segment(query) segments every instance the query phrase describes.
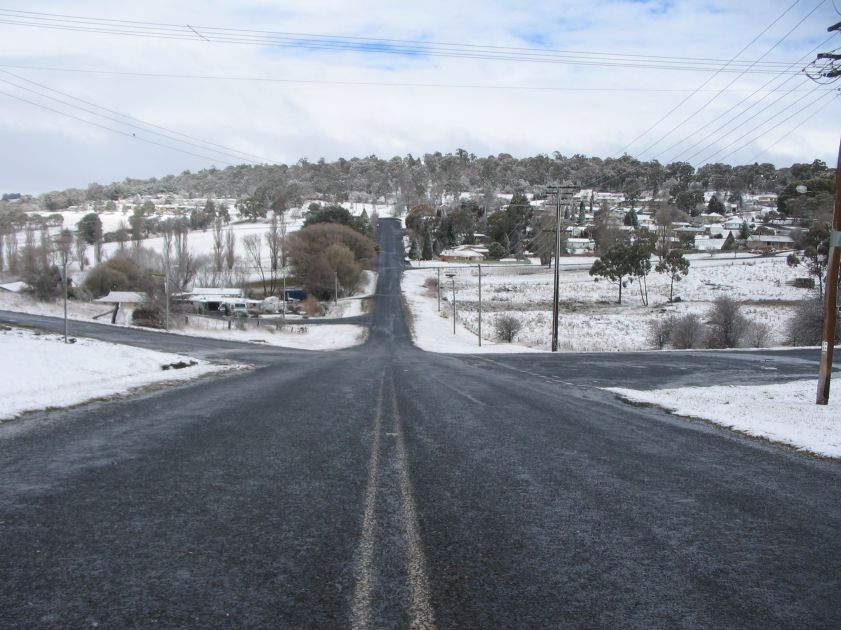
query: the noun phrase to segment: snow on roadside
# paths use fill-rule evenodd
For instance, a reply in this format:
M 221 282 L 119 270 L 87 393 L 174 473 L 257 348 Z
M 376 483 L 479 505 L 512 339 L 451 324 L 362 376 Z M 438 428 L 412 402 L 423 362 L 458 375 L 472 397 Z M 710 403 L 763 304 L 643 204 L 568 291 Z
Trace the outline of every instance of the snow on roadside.
M 803 273 L 786 265 L 785 257 L 760 257 L 742 254 L 738 258 L 691 254 L 692 265 L 688 277 L 675 284 L 675 295 L 681 297 L 681 302 L 669 303 L 669 280 L 663 274 L 651 273 L 648 280 L 650 306 L 642 305 L 637 285 L 628 286 L 623 293 L 622 305 L 616 305 L 617 287 L 609 282 L 595 282 L 587 271 L 594 258 L 570 257 L 562 259 L 560 287 L 559 349 L 570 352 L 602 352 L 650 350 L 653 346 L 649 336 L 649 324 L 657 320 L 694 313 L 704 318 L 717 296 L 728 295 L 743 302 L 743 314 L 752 321 L 767 326 L 768 336 L 761 345 L 778 346 L 785 342 L 787 325 L 798 302 L 812 294 L 787 283 Z M 523 325 L 515 341 L 522 347 L 549 352 L 554 271 L 544 266 L 482 265 L 483 299 L 483 338 L 493 338 L 492 322 L 498 316 L 511 315 Z M 434 292 L 421 289 L 424 279 L 436 277 L 436 266 L 454 274 L 459 310 L 459 323 L 475 341 L 478 328 L 478 272 L 475 265 L 432 262 L 413 264 L 403 275 L 404 292 L 413 311 L 438 313 Z M 444 342 L 442 329 L 416 327 L 417 345 L 424 347 Z M 450 281 L 442 275 L 442 296 L 451 297 Z M 449 301 L 442 306 L 442 311 L 449 315 Z M 423 339 L 424 335 L 433 335 L 439 339 Z M 452 340 L 452 319 L 449 333 Z
M 834 396 L 826 406 L 815 405 L 816 380 L 805 380 L 786 383 L 755 386 L 726 386 L 690 387 L 644 391 L 621 388 L 603 388 L 630 401 L 656 405 L 678 415 L 699 418 L 751 435 L 790 445 L 798 449 L 828 457 L 841 458 L 841 398 Z
M 467 354 L 472 353 L 514 353 L 533 352 L 530 348 L 513 343 L 497 343 L 485 339 L 487 333 L 483 334 L 482 348 L 478 347 L 478 336 L 458 324 L 454 335 L 452 319 L 444 316 L 437 311 L 437 300 L 428 296 L 428 289 L 423 285 L 428 275 L 421 273 L 404 272 L 401 283 L 404 297 L 412 314 L 413 339 L 416 345 L 423 350 L 435 352 Z M 450 307 L 448 303 L 442 303 L 442 313 L 449 315 Z M 483 322 L 489 332 L 493 324 L 489 319 Z
M 227 322 L 208 318 L 190 317 L 191 327 L 181 328 L 167 334 L 178 334 L 190 336 L 248 343 L 261 343 L 267 345 L 303 350 L 322 351 L 343 349 L 362 344 L 367 338 L 367 328 L 363 326 L 340 324 L 307 325 L 307 320 L 290 321 L 282 330 L 275 331 L 273 326 L 264 326 L 242 330 L 226 328 Z M 213 325 L 224 324 L 222 328 L 202 328 L 202 321 Z
M 216 318 L 189 316 L 189 326 L 179 328 L 173 327 L 169 333 L 154 329 L 135 327 L 146 331 L 251 343 L 260 343 L 274 346 L 308 350 L 336 350 L 360 344 L 365 341 L 367 328 L 354 325 L 329 325 L 307 326 L 307 319 L 290 319 L 287 328 L 277 333 L 273 332 L 274 326 L 262 328 L 235 329 L 228 330 L 226 321 Z M 63 304 L 59 301 L 44 303 L 25 295 L 6 293 L 0 293 L 0 310 L 4 310 L 56 317 L 63 317 Z M 94 320 L 94 316 L 110 310 L 107 305 L 69 301 L 68 306 L 68 318 L 72 321 L 95 321 L 105 324 L 110 323 L 110 315 Z M 248 320 L 242 324 L 247 325 L 257 320 Z M 361 300 L 354 300 L 359 305 L 361 315 Z M 71 322 L 70 329 L 72 335 L 73 326 Z
M 164 353 L 85 338 L 77 338 L 75 343 L 65 344 L 62 336 L 38 333 L 21 329 L 0 330 L 0 355 L 7 357 L 14 367 L 6 371 L 0 382 L 0 397 L 4 403 L 0 413 L 0 419 L 12 418 L 25 412 L 74 405 L 95 399 L 124 394 L 138 388 L 165 382 L 192 380 L 201 376 L 237 368 L 242 366 L 218 365 L 177 354 Z M 186 367 L 178 369 L 172 365 L 185 363 Z

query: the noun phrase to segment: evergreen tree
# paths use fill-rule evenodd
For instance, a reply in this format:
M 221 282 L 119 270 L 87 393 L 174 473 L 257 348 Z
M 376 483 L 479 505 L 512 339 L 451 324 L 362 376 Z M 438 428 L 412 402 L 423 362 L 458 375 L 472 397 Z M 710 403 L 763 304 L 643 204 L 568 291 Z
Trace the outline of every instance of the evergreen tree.
M 619 290 L 619 296 L 618 303 L 621 304 L 623 287 L 627 285 L 627 277 L 633 275 L 634 271 L 634 264 L 631 258 L 630 246 L 628 243 L 620 242 L 611 247 L 598 259 L 593 264 L 588 273 L 592 276 L 599 276 L 607 279 L 618 286 Z
M 725 208 L 724 204 L 720 201 L 716 195 L 713 195 L 710 199 L 708 203 L 707 209 L 708 213 L 712 213 L 725 214 Z
M 690 263 L 679 250 L 672 250 L 661 259 L 655 267 L 655 271 L 666 274 L 671 278 L 669 302 L 673 302 L 673 289 L 675 281 L 679 281 L 688 274 Z
M 431 233 L 427 232 L 425 235 L 422 247 L 421 256 L 422 260 L 432 260 L 433 256 L 433 250 Z

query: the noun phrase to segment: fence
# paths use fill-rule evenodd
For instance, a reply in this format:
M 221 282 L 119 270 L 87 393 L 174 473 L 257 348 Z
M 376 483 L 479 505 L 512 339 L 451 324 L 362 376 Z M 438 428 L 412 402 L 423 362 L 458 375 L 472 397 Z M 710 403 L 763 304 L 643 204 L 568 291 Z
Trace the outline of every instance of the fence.
M 198 315 L 183 315 L 178 317 L 178 323 L 195 329 L 214 330 L 264 330 L 271 333 L 285 333 L 308 334 L 308 326 L 297 325 L 278 321 L 263 320 L 259 318 L 227 317 L 210 317 Z

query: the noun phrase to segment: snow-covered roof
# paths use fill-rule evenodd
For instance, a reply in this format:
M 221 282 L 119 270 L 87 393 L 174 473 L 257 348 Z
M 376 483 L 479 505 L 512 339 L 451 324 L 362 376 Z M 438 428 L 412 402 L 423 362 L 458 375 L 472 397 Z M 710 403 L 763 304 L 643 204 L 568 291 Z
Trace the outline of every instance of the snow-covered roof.
M 20 281 L 19 281 L 0 284 L 0 290 L 17 293 L 30 287 L 26 282 Z
M 212 295 L 237 296 L 241 296 L 244 291 L 240 288 L 215 288 L 195 287 L 187 294 L 196 295 Z
M 748 237 L 748 241 L 766 242 L 789 243 L 793 243 L 793 240 L 791 236 L 783 235 L 752 235 Z
M 451 249 L 443 250 L 440 254 L 441 257 L 475 258 L 484 258 L 483 253 L 472 249 L 464 248 L 462 249 Z
M 144 292 L 116 291 L 111 291 L 108 295 L 95 300 L 96 302 L 107 303 L 139 303 L 144 301 L 146 296 Z

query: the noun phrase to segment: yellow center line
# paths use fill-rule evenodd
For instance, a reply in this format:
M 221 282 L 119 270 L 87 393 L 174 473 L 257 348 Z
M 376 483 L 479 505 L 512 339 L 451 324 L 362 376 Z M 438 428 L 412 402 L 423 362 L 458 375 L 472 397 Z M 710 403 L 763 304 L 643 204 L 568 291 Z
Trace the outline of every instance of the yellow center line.
M 410 591 L 410 608 L 409 612 L 410 628 L 418 630 L 433 630 L 435 626 L 434 615 L 431 601 L 429 581 L 426 568 L 426 560 L 419 532 L 419 525 L 408 467 L 402 428 L 393 377 L 391 378 L 393 419 L 400 483 L 401 505 L 401 522 L 405 544 L 407 575 Z
M 359 558 L 354 577 L 354 589 L 351 612 L 351 627 L 355 630 L 367 629 L 371 627 L 371 604 L 373 584 L 374 556 L 376 537 L 376 501 L 379 471 L 380 437 L 382 420 L 385 371 L 381 379 L 374 422 L 372 447 L 368 470 L 368 477 L 365 495 L 365 506 L 361 539 L 359 545 Z

